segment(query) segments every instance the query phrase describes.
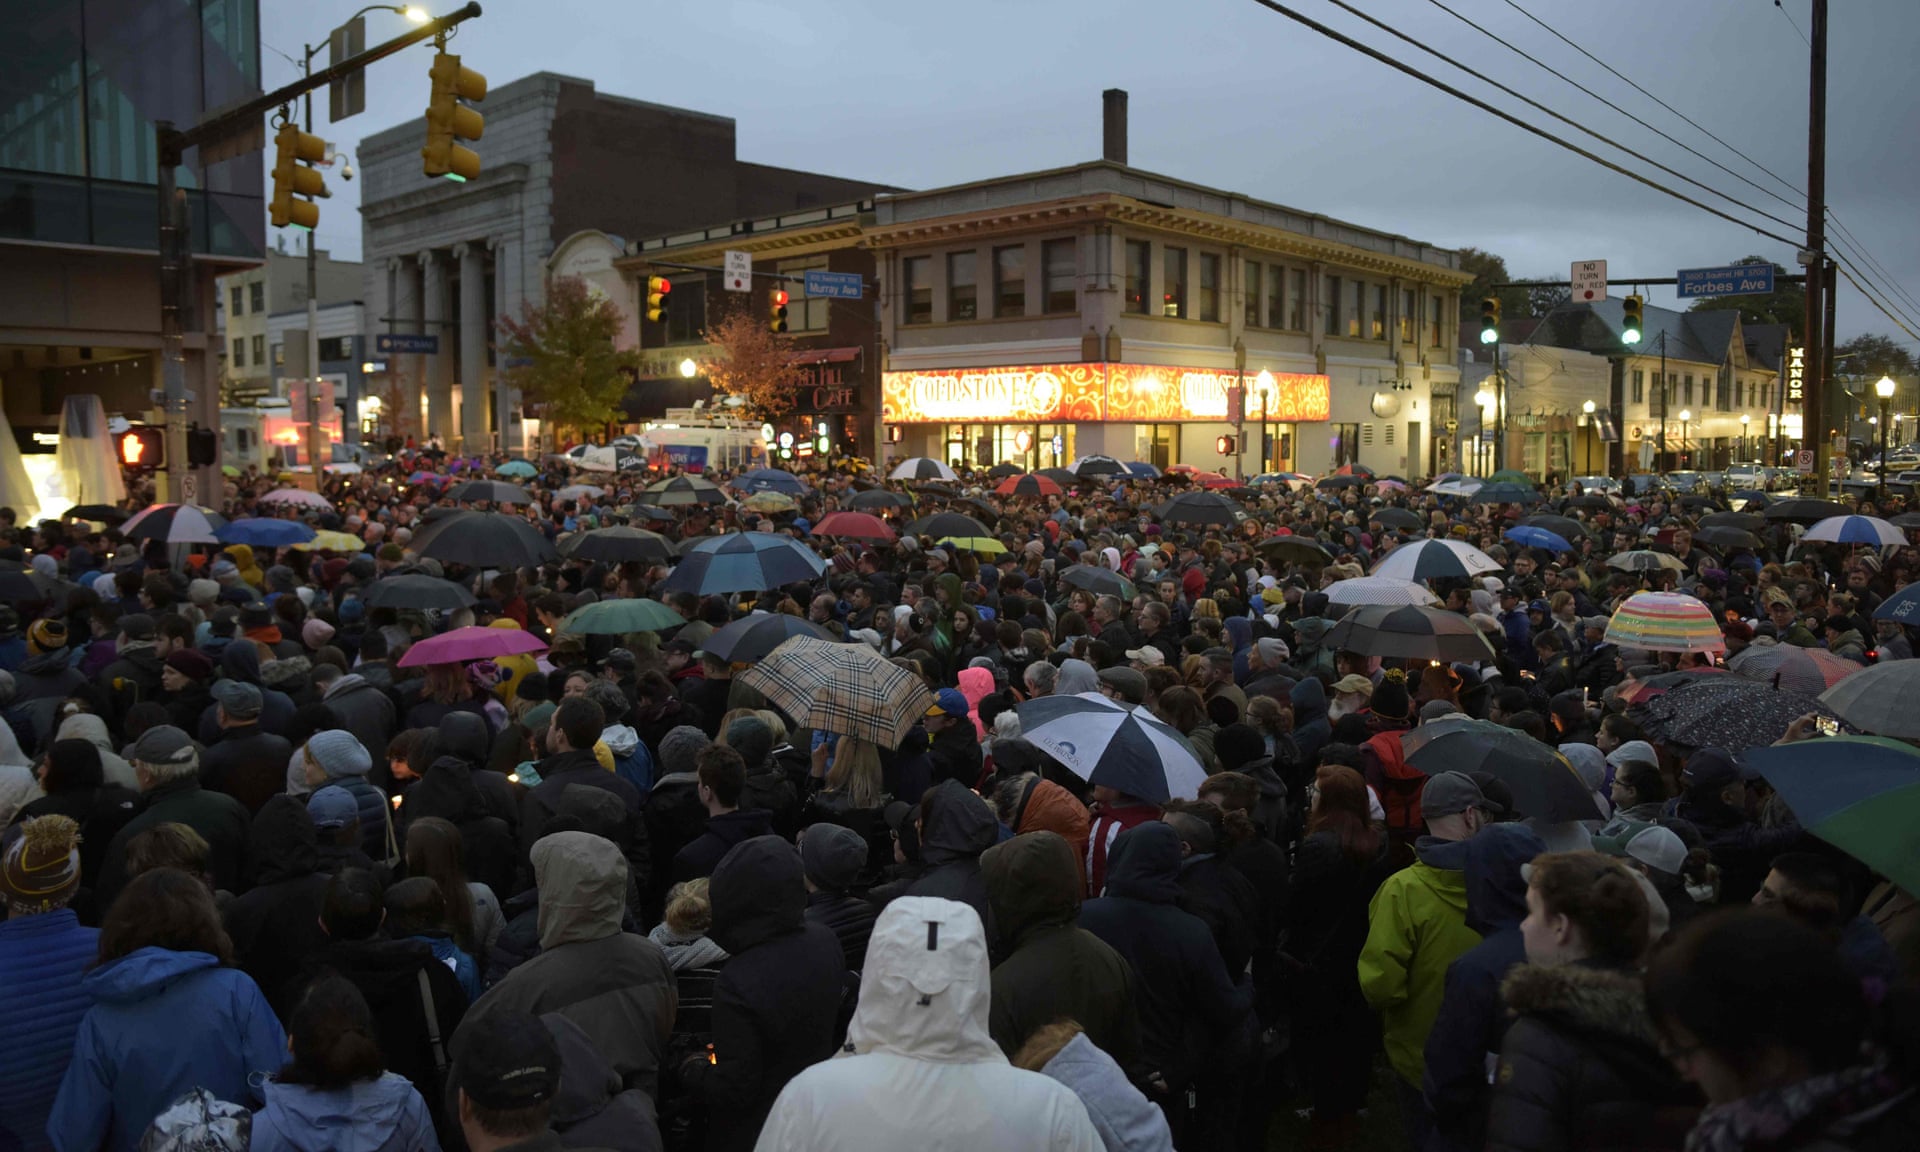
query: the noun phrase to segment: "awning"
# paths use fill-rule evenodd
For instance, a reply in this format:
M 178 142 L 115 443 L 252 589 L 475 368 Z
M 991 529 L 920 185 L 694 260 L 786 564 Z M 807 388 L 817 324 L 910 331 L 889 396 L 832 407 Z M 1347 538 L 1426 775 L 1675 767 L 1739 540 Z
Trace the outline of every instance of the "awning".
M 804 349 L 790 353 L 789 361 L 794 364 L 801 365 L 850 362 L 858 357 L 861 350 L 856 347 L 850 348 Z

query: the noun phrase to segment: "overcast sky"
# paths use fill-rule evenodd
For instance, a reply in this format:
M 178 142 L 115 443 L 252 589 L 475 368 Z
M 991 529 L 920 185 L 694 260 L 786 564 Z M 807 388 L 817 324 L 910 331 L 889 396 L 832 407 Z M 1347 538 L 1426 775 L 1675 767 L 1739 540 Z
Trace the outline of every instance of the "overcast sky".
M 601 91 L 734 117 L 741 159 L 923 189 L 1098 158 L 1101 90 L 1116 85 L 1131 92 L 1131 165 L 1448 246 L 1479 246 L 1504 256 L 1514 274 L 1566 279 L 1571 260 L 1607 258 L 1613 278 L 1663 276 L 1756 254 L 1793 267 L 1794 248 L 1725 222 L 1564 151 L 1246 0 L 986 0 L 938 5 L 922 0 L 485 0 L 486 14 L 464 26 L 455 49 L 496 86 L 541 69 L 592 80 Z M 1807 0 L 1518 0 L 1514 1 L 1798 188 L 1806 187 Z M 1374 16 L 1588 126 L 1797 226 L 1758 222 L 1783 235 L 1804 234 L 1804 200 L 1553 38 L 1505 0 L 1348 0 Z M 1912 192 L 1920 175 L 1920 85 L 1912 76 L 1911 47 L 1920 41 L 1920 5 L 1913 0 L 1843 0 L 1833 5 L 1827 199 L 1845 227 L 1906 292 L 1920 300 L 1920 232 L 1913 227 Z M 320 131 L 351 152 L 359 136 L 419 118 L 427 98 L 427 48 L 374 65 L 364 115 Z M 1614 159 L 1618 155 L 1319 0 L 1286 0 L 1303 13 Z M 296 74 L 287 59 L 361 6 L 354 0 L 261 4 L 267 88 Z M 1441 2 L 1801 208 L 1790 207 L 1689 155 L 1452 18 Z M 358 184 L 332 180 L 318 241 L 344 257 L 359 258 Z M 1877 330 L 1916 344 L 1842 281 L 1839 336 Z M 402 31 L 399 16 L 368 15 L 370 43 Z M 1920 306 L 1883 294 L 1920 332 Z M 1623 163 L 1674 187 L 1674 180 L 1627 158 Z

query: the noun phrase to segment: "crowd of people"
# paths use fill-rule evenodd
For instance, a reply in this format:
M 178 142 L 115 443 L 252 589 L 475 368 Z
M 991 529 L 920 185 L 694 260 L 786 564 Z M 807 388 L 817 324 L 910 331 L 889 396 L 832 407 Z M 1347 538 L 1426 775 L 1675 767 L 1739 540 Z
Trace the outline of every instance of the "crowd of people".
M 326 533 L 314 546 L 182 545 L 108 521 L 21 522 L 0 508 L 0 568 L 33 586 L 0 606 L 0 1152 L 233 1148 L 362 1150 L 1261 1149 L 1290 1132 L 1309 1148 L 1363 1148 L 1386 1127 L 1411 1151 L 1689 1148 L 1690 1152 L 1910 1148 L 1920 1127 L 1920 1038 L 1909 990 L 1920 974 L 1920 902 L 1810 832 L 1742 763 L 1748 746 L 1686 746 L 1642 729 L 1644 690 L 1714 663 L 1712 655 L 1629 649 L 1607 637 L 1611 612 L 1634 592 L 1684 591 L 1710 608 L 1729 650 L 1798 645 L 1863 665 L 1913 657 L 1907 629 L 1872 612 L 1920 572 L 1915 548 L 1806 545 L 1783 521 L 1730 548 L 1696 542 L 1706 501 L 1547 487 L 1513 503 L 1445 494 L 1364 473 L 1231 489 L 1214 517 L 1174 510 L 1183 482 L 1090 468 L 1065 488 L 971 472 L 934 484 L 816 463 L 775 500 L 728 474 L 579 476 L 554 457 L 522 472 L 526 498 L 453 499 L 454 484 L 505 463 L 410 453 L 288 504 L 253 470 L 226 483 L 226 519 L 289 519 Z M 806 723 L 749 681 L 755 663 L 707 650 L 717 631 L 763 615 L 866 650 L 909 676 L 892 742 Z M 1473 544 L 1495 568 L 1421 582 L 1487 643 L 1471 661 L 1382 657 L 1341 645 L 1339 584 L 1428 538 Z M 1168 795 L 1131 794 L 1029 729 L 1039 700 L 1105 700 L 1199 770 Z M 1590 816 L 1548 819 L 1484 764 L 1411 764 L 1408 737 L 1466 717 L 1502 726 L 1577 775 Z M 813 553 L 817 578 L 707 593 L 671 575 L 697 543 L 743 530 Z M 518 519 L 550 547 L 531 565 L 442 562 L 434 521 L 460 515 Z M 528 642 L 483 660 L 409 661 L 414 646 L 473 627 L 511 631 Z M 630 634 L 568 629 L 583 608 L 647 598 L 672 611 Z M 659 544 L 644 560 L 596 561 L 579 540 L 628 526 Z M 1566 551 L 1529 547 L 1507 529 L 1539 510 L 1565 516 Z M 446 585 L 442 607 L 393 606 L 381 589 L 409 579 Z M 857 536 L 820 533 L 825 517 L 854 512 L 883 523 Z M 1751 743 L 1821 738 L 1809 719 Z

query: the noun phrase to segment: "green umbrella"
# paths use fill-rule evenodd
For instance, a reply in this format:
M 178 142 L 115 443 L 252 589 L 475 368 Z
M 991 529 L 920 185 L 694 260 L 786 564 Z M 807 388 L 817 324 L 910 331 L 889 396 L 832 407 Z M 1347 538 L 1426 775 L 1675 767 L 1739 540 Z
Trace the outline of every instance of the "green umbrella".
M 1532 478 L 1523 472 L 1513 469 L 1503 469 L 1496 472 L 1487 478 L 1488 483 L 1516 483 L 1531 486 L 1533 482 Z
M 1920 891 L 1920 750 L 1902 741 L 1879 736 L 1836 736 L 1748 749 L 1743 762 L 1771 783 L 1805 829 L 1877 871 L 1907 892 Z
M 514 459 L 506 462 L 495 469 L 496 475 L 525 478 L 537 475 L 537 470 L 534 465 L 524 460 Z
M 577 634 L 623 635 L 628 633 L 667 630 L 686 623 L 685 619 L 672 609 L 657 600 L 636 598 L 606 600 L 587 605 L 570 614 L 561 623 L 559 631 Z

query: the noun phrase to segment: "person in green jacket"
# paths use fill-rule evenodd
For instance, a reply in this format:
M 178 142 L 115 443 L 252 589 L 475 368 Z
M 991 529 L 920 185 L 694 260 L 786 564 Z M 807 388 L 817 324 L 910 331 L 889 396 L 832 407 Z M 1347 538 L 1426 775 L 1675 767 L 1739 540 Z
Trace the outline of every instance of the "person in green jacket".
M 1357 962 L 1360 987 L 1369 1004 L 1380 1014 L 1386 1052 L 1400 1083 L 1401 1105 L 1411 1148 L 1425 1148 L 1431 1120 L 1422 1096 L 1425 1044 L 1444 997 L 1446 970 L 1454 960 L 1480 941 L 1480 935 L 1467 926 L 1466 843 L 1486 822 L 1489 803 L 1474 780 L 1457 771 L 1434 775 L 1423 788 L 1421 804 L 1429 832 L 1415 843 L 1416 863 L 1386 879 L 1369 905 L 1369 936 Z

